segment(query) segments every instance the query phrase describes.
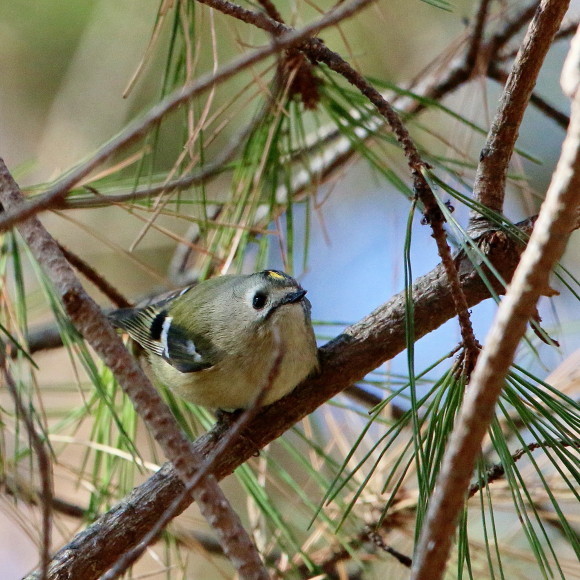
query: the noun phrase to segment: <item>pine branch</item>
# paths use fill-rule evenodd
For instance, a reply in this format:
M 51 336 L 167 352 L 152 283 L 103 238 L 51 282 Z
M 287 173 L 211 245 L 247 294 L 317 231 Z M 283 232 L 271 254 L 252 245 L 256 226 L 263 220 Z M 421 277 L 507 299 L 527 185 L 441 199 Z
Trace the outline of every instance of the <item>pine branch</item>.
M 273 22 L 281 27 L 276 39 L 268 46 L 233 60 L 214 74 L 206 74 L 176 90 L 150 109 L 146 115 L 130 124 L 127 128 L 112 139 L 90 158 L 76 167 L 55 183 L 50 189 L 33 201 L 22 205 L 19 209 L 7 213 L 0 218 L 0 231 L 4 231 L 21 221 L 42 211 L 59 205 L 69 191 L 93 170 L 112 156 L 133 143 L 138 141 L 153 128 L 169 113 L 198 95 L 270 56 L 305 41 L 315 33 L 327 27 L 332 26 L 356 12 L 374 0 L 356 0 L 342 6 L 314 22 L 297 31 L 291 31 L 285 34 L 284 25 Z
M 543 0 L 537 10 L 520 48 L 501 97 L 500 105 L 497 111 L 485 145 L 481 152 L 475 180 L 473 197 L 480 204 L 498 213 L 502 213 L 508 167 L 514 150 L 521 123 L 540 70 L 550 47 L 563 19 L 569 4 L 569 0 Z M 481 227 L 487 230 L 486 221 L 478 212 L 473 211 L 471 216 L 469 230 L 472 237 L 479 237 Z
M 405 293 L 401 292 L 320 349 L 321 371 L 319 375 L 306 381 L 290 394 L 274 404 L 261 410 L 242 433 L 217 460 L 212 472 L 216 479 L 224 478 L 268 444 L 327 401 L 406 348 L 405 327 Z M 55 579 L 78 577 L 90 580 L 102 574 L 115 559 L 140 541 L 176 497 L 183 494 L 184 486 L 169 462 L 120 503 L 73 539 L 74 551 L 65 545 L 55 556 L 51 568 Z M 437 328 L 456 315 L 444 268 L 440 264 L 431 272 L 417 280 L 413 287 L 416 321 L 415 331 L 417 340 Z M 488 290 L 467 258 L 457 257 L 457 266 L 461 274 L 462 288 L 470 308 L 490 296 Z M 505 280 L 509 280 L 517 262 L 512 254 L 513 246 L 497 244 L 489 247 L 487 256 Z M 217 424 L 213 429 L 195 441 L 193 447 L 195 453 L 205 457 L 213 453 L 216 443 L 227 433 L 227 427 Z M 185 509 L 193 499 L 185 496 L 176 513 Z M 129 535 L 118 524 L 119 520 L 125 522 L 133 534 Z
M 451 547 L 458 515 L 463 506 L 469 482 L 483 438 L 489 426 L 508 371 L 527 324 L 535 309 L 537 300 L 548 289 L 550 272 L 561 256 L 576 219 L 575 210 L 580 203 L 580 32 L 579 28 L 564 68 L 562 79 L 563 88 L 573 99 L 570 126 L 562 148 L 561 156 L 530 239 L 504 298 L 500 305 L 475 369 L 459 415 L 449 441 L 416 553 L 412 576 L 412 580 L 436 580 L 443 576 Z
M 33 254 L 52 282 L 62 301 L 68 316 L 77 329 L 111 370 L 166 455 L 172 462 L 185 485 L 192 482 L 191 496 L 196 498 L 203 514 L 216 531 L 225 552 L 234 566 L 243 578 L 268 578 L 254 544 L 245 531 L 239 519 L 211 474 L 198 477 L 198 467 L 202 462 L 201 456 L 196 455 L 189 440 L 179 428 L 175 419 L 155 388 L 151 384 L 135 360 L 130 356 L 119 337 L 97 305 L 85 292 L 56 243 L 37 218 L 33 217 L 19 223 L 18 229 Z M 17 214 L 24 203 L 24 197 L 2 160 L 0 160 L 0 201 L 4 209 Z M 49 571 L 49 578 L 57 578 L 54 560 Z M 51 502 L 46 501 L 48 510 Z

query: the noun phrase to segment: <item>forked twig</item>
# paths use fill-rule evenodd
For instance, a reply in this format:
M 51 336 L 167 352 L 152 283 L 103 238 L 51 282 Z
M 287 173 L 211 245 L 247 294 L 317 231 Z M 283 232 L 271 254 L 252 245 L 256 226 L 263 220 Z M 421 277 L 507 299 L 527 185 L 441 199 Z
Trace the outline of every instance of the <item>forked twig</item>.
M 570 126 L 562 148 L 561 156 L 533 231 L 504 299 L 501 303 L 474 371 L 471 382 L 449 441 L 421 537 L 416 549 L 412 576 L 413 580 L 437 580 L 443 576 L 453 540 L 456 522 L 463 505 L 476 458 L 480 451 L 483 438 L 489 426 L 508 371 L 529 319 L 533 314 L 538 298 L 546 291 L 551 270 L 563 253 L 566 242 L 576 221 L 575 210 L 580 203 L 580 29 L 575 38 L 563 72 L 563 84 L 573 99 Z

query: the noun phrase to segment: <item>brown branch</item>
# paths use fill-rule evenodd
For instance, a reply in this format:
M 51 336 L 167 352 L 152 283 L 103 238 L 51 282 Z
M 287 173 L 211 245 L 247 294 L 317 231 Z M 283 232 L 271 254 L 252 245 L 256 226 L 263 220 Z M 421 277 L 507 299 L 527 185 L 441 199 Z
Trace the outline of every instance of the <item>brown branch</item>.
M 565 130 L 569 123 L 569 116 L 563 113 L 551 105 L 541 97 L 534 92 L 532 92 L 530 96 L 530 103 Z M 488 77 L 501 83 L 505 83 L 508 77 L 508 73 L 500 68 L 496 63 L 490 63 L 487 72 Z
M 22 399 L 20 393 L 8 366 L 4 345 L 0 343 L 0 366 L 4 381 L 13 400 L 17 413 L 24 422 L 28 436 L 37 458 L 39 475 L 40 475 L 41 489 L 39 496 L 42 519 L 42 536 L 39 579 L 43 580 L 48 578 L 50 559 L 52 527 L 53 493 L 51 463 L 45 443 L 38 433 L 35 426 L 34 421 Z
M 468 36 L 470 40 L 462 56 L 444 70 L 444 76 L 440 78 L 439 73 L 432 74 L 433 64 L 425 68 L 423 75 L 429 74 L 428 78 L 422 81 L 420 86 L 414 80 L 415 92 L 431 99 L 437 99 L 454 90 L 472 76 L 477 61 L 473 56 L 476 52 L 474 47 L 480 47 L 483 35 L 483 24 L 485 20 L 485 11 L 483 6 L 477 8 L 476 17 Z M 304 155 L 310 156 L 326 145 L 321 162 L 313 164 L 309 172 L 304 172 L 302 178 L 295 179 L 290 189 L 292 195 L 295 199 L 302 194 L 310 184 L 324 182 L 337 170 L 341 170 L 351 157 L 357 152 L 348 142 L 345 146 L 332 145 L 342 137 L 339 129 L 331 132 L 322 139 L 298 152 L 291 160 L 302 159 Z M 506 19 L 503 27 L 488 41 L 483 49 L 490 60 L 497 58 L 497 52 L 532 16 L 537 4 L 536 2 L 526 8 Z M 428 106 L 423 102 L 406 98 L 403 103 L 399 103 L 399 109 L 405 113 L 405 119 L 415 115 Z M 190 247 L 180 246 L 174 261 L 179 264 L 179 269 L 174 269 L 179 275 L 185 267 L 190 251 Z M 368 129 L 369 138 L 380 127 L 381 120 L 375 116 L 372 119 L 375 131 Z
M 500 463 L 493 465 L 487 469 L 483 479 L 470 485 L 468 492 L 467 497 L 471 498 L 485 487 L 494 482 L 504 477 L 505 473 L 505 467 Z M 525 448 L 518 450 L 512 454 L 512 459 L 514 463 L 516 462 L 527 453 L 546 447 L 553 447 L 557 445 L 560 447 L 569 447 L 573 446 L 580 449 L 580 441 L 573 442 L 560 440 L 556 443 L 546 441 L 542 442 L 536 442 L 528 444 Z
M 567 39 L 573 36 L 579 24 L 578 18 L 562 25 L 558 32 L 556 34 L 554 38 L 554 43 L 558 41 Z M 515 48 L 509 51 L 502 51 L 497 57 L 497 62 L 505 61 L 514 58 L 517 54 L 518 50 L 519 49 Z
M 569 5 L 569 0 L 542 0 L 529 27 L 512 68 L 500 101 L 500 105 L 496 114 L 485 145 L 480 154 L 480 162 L 476 173 L 473 197 L 480 204 L 498 213 L 502 213 L 504 199 L 507 171 L 519 132 L 519 128 L 542 64 Z M 469 230 L 472 237 L 478 237 L 488 226 L 487 219 L 474 210 L 471 216 Z
M 0 480 L 0 488 L 2 492 L 20 501 L 23 501 L 32 506 L 41 506 L 44 500 L 42 490 L 30 489 L 30 486 L 15 478 L 4 475 Z M 84 518 L 87 514 L 88 510 L 78 505 L 53 495 L 50 501 L 53 511 L 78 519 Z
M 68 262 L 81 273 L 90 281 L 106 296 L 119 308 L 127 308 L 133 306 L 130 302 L 100 274 L 85 261 L 73 252 L 63 246 L 62 244 L 58 243 L 58 247 Z
M 500 52 L 505 46 L 529 21 L 534 15 L 538 7 L 538 0 L 533 0 L 529 5 L 521 7 L 513 16 L 507 18 L 500 27 L 490 38 L 488 45 L 492 47 L 491 52 L 498 57 Z
M 402 553 L 390 546 L 386 544 L 384 540 L 380 534 L 374 529 L 367 525 L 366 533 L 370 540 L 379 548 L 385 552 L 391 555 L 404 566 L 411 569 L 412 563 L 412 559 L 406 555 Z
M 27 338 L 28 352 L 30 354 L 44 350 L 48 350 L 62 347 L 63 345 L 62 337 L 58 325 L 53 323 L 40 325 L 31 329 Z M 15 356 L 16 352 L 12 355 Z
M 482 44 L 483 36 L 488 15 L 491 0 L 480 0 L 479 4 L 477 5 L 475 18 L 473 24 L 470 28 L 468 47 L 465 53 L 465 66 L 471 70 L 473 70 L 476 64 L 477 59 L 480 54 L 480 49 Z
M 257 0 L 262 7 L 268 16 L 274 20 L 283 23 L 284 21 L 280 13 L 277 8 L 271 0 Z
M 219 456 L 224 453 L 241 432 L 256 415 L 261 406 L 265 396 L 279 373 L 283 352 L 279 333 L 276 329 L 274 336 L 275 348 L 271 355 L 272 360 L 268 375 L 254 403 L 239 416 L 233 425 L 224 435 L 198 468 L 195 474 L 186 484 L 182 493 L 176 497 L 163 513 L 156 523 L 141 540 L 139 544 L 122 555 L 108 572 L 102 576 L 102 580 L 113 580 L 125 572 L 142 554 L 145 550 L 157 537 L 160 532 L 180 511 L 180 506 L 183 501 L 200 482 L 204 478 L 211 474 L 212 469 Z M 216 505 L 215 517 L 220 516 L 224 521 L 219 528 L 228 529 L 230 537 L 235 537 L 244 531 L 237 517 L 232 518 L 232 509 L 219 510 L 220 497 L 210 490 L 205 490 L 207 502 Z M 238 553 L 237 557 L 240 562 L 236 567 L 242 578 L 251 578 L 268 580 L 269 576 L 261 564 L 257 568 L 252 554 Z
M 400 293 L 362 320 L 348 328 L 339 336 L 320 349 L 321 369 L 320 375 L 308 380 L 279 402 L 261 410 L 244 432 L 219 459 L 212 473 L 220 480 L 254 455 L 256 450 L 264 447 L 327 401 L 406 348 L 405 327 L 405 293 Z M 170 464 L 166 465 L 134 491 L 129 496 L 72 540 L 73 550 L 66 546 L 57 553 L 54 559 L 55 578 L 96 578 L 106 570 L 110 562 L 139 542 L 175 497 L 183 492 L 184 486 Z M 444 269 L 440 264 L 433 271 L 417 280 L 413 287 L 417 339 L 433 331 L 456 314 Z M 458 258 L 458 269 L 461 273 L 462 288 L 471 307 L 489 297 L 489 291 L 467 258 Z M 512 254 L 513 246 L 499 243 L 487 247 L 487 256 L 505 280 L 509 281 L 517 260 Z M 194 451 L 203 457 L 209 455 L 226 430 L 223 425 L 216 425 L 212 430 L 193 443 Z M 133 532 L 129 535 L 117 524 L 124 520 Z M 187 496 L 179 507 L 182 511 L 192 502 Z
M 366 544 L 370 544 L 395 558 L 399 563 L 408 568 L 411 568 L 412 560 L 408 556 L 400 552 L 386 543 L 376 528 L 386 526 L 367 525 L 354 537 L 338 547 L 331 547 L 323 550 L 319 553 L 315 554 L 312 558 L 318 568 L 329 578 L 341 578 L 337 568 L 340 563 L 352 560 L 354 550 L 360 550 Z M 302 564 L 292 571 L 300 578 L 306 578 L 310 576 L 308 567 L 304 564 Z M 285 569 L 280 572 L 282 578 L 284 577 Z
M 575 33 L 580 23 L 577 17 L 575 19 L 569 22 L 564 23 L 559 30 L 555 36 L 555 41 L 571 38 Z
M 477 455 L 481 452 L 481 443 L 493 417 L 495 406 L 516 350 L 539 298 L 547 289 L 551 270 L 562 254 L 576 219 L 575 210 L 580 203 L 580 32 L 579 28 L 564 68 L 562 77 L 565 91 L 573 95 L 572 111 L 569 129 L 563 145 L 560 159 L 532 234 L 504 299 L 501 303 L 472 377 L 471 385 L 467 392 L 453 431 L 450 437 L 420 540 L 416 549 L 412 580 L 437 580 L 443 576 L 453 538 L 458 515 L 464 504 L 466 493 Z
M 33 217 L 20 223 L 18 229 L 32 252 L 60 295 L 65 309 L 71 321 L 105 363 L 111 370 L 167 457 L 172 461 L 180 478 L 186 483 L 195 478 L 197 467 L 202 460 L 193 450 L 192 445 L 180 429 L 170 411 L 135 360 L 130 356 L 119 337 L 97 305 L 85 292 L 56 243 L 37 218 Z M 246 566 L 253 554 L 254 577 L 262 577 L 259 572 L 263 567 L 256 549 L 239 522 L 236 537 L 231 536 L 231 521 L 238 519 L 212 475 L 203 478 L 197 487 L 192 490 L 192 496 L 197 499 L 202 513 L 215 529 L 226 553 L 235 567 Z M 0 160 L 0 201 L 5 209 L 17 213 L 25 202 L 23 196 L 2 160 Z M 58 578 L 58 561 L 52 561 L 50 569 L 50 578 Z M 229 517 L 225 520 L 223 515 L 229 509 Z
M 22 205 L 16 210 L 6 214 L 0 218 L 0 231 L 4 231 L 21 221 L 39 212 L 59 204 L 69 191 L 92 171 L 122 149 L 139 140 L 158 124 L 167 114 L 188 101 L 195 96 L 204 92 L 262 60 L 287 48 L 299 44 L 316 32 L 340 22 L 375 0 L 354 0 L 332 11 L 317 21 L 297 31 L 293 31 L 284 34 L 285 30 L 281 29 L 273 43 L 263 48 L 233 60 L 214 74 L 206 74 L 176 90 L 150 109 L 148 113 L 141 118 L 128 125 L 126 129 L 113 138 L 88 160 L 80 164 L 55 183 L 50 189 L 33 201 Z M 283 27 L 282 23 L 277 25 Z

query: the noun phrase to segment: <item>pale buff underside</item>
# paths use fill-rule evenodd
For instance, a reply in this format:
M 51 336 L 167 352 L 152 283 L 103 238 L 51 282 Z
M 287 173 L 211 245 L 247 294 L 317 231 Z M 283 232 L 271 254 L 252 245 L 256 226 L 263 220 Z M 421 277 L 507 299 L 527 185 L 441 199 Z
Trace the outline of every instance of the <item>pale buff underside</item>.
M 267 389 L 262 405 L 268 405 L 289 393 L 298 384 L 314 371 L 318 365 L 315 340 L 310 326 L 306 327 L 300 317 L 289 316 L 291 308 L 301 308 L 300 304 L 282 308 L 273 322 L 280 330 L 280 342 L 276 345 L 270 331 L 255 340 L 253 351 L 249 352 L 247 348 L 242 348 L 239 355 L 231 353 L 212 368 L 190 373 L 182 373 L 159 357 L 151 357 L 150 363 L 157 382 L 170 386 L 174 393 L 193 403 L 212 409 L 232 410 L 251 406 L 263 387 Z M 267 378 L 274 369 L 279 352 L 281 356 L 281 361 L 272 379 Z M 290 343 L 293 347 L 287 348 Z

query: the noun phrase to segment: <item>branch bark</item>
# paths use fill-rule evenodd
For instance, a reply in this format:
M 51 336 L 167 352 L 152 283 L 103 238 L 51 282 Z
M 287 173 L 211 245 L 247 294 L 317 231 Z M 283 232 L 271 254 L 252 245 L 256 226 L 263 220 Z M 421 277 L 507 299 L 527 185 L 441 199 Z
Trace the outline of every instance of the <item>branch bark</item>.
M 454 535 L 457 518 L 464 504 L 467 488 L 483 438 L 489 426 L 508 371 L 529 319 L 534 313 L 537 300 L 549 287 L 550 272 L 563 253 L 568 238 L 576 220 L 575 211 L 580 201 L 580 28 L 565 66 L 563 77 L 571 86 L 573 100 L 570 124 L 560 159 L 529 242 L 498 311 L 475 369 L 455 427 L 450 438 L 420 541 L 416 549 L 412 576 L 412 580 L 437 580 L 443 576 Z
M 490 130 L 485 147 L 481 150 L 479 167 L 476 174 L 473 197 L 480 204 L 498 213 L 503 213 L 506 178 L 510 160 L 512 156 L 522 120 L 543 62 L 569 6 L 569 0 L 542 0 L 524 38 L 503 92 L 499 107 Z M 469 232 L 473 238 L 488 229 L 489 223 L 477 211 L 473 211 L 470 220 Z
M 253 456 L 256 450 L 264 447 L 331 398 L 406 348 L 405 329 L 405 294 L 400 293 L 320 349 L 321 371 L 318 376 L 306 381 L 286 397 L 261 411 L 242 433 L 217 460 L 212 472 L 216 479 L 224 478 Z M 99 577 L 119 555 L 132 548 L 155 524 L 158 518 L 185 488 L 171 464 L 166 464 L 146 482 L 134 490 L 131 495 L 81 533 L 55 555 L 51 569 L 55 571 L 54 579 L 81 578 L 88 580 Z M 436 329 L 456 314 L 444 267 L 440 265 L 430 273 L 418 279 L 413 288 L 416 321 L 415 328 L 417 339 Z M 456 260 L 464 293 L 470 307 L 489 297 L 487 288 L 466 258 L 462 257 Z M 509 280 L 517 263 L 512 244 L 499 237 L 486 247 L 489 258 L 504 279 Z M 218 441 L 225 435 L 225 426 L 217 425 L 193 443 L 194 452 L 204 457 L 212 453 Z M 187 496 L 180 505 L 176 515 L 193 501 Z
M 186 483 L 196 479 L 197 467 L 203 461 L 193 450 L 190 442 L 179 428 L 172 414 L 135 360 L 130 356 L 119 337 L 97 305 L 85 292 L 55 241 L 35 216 L 18 224 L 18 230 L 59 294 L 70 320 L 111 370 L 168 458 L 172 461 L 180 478 Z M 209 474 L 203 478 L 190 494 L 198 500 L 201 512 L 217 532 L 225 553 L 243 578 L 268 578 L 255 547 L 213 476 Z M 0 201 L 3 208 L 17 214 L 25 203 L 23 194 L 0 158 Z M 58 561 L 53 559 L 49 571 L 49 578 L 58 578 Z M 85 578 L 83 572 L 77 577 Z

